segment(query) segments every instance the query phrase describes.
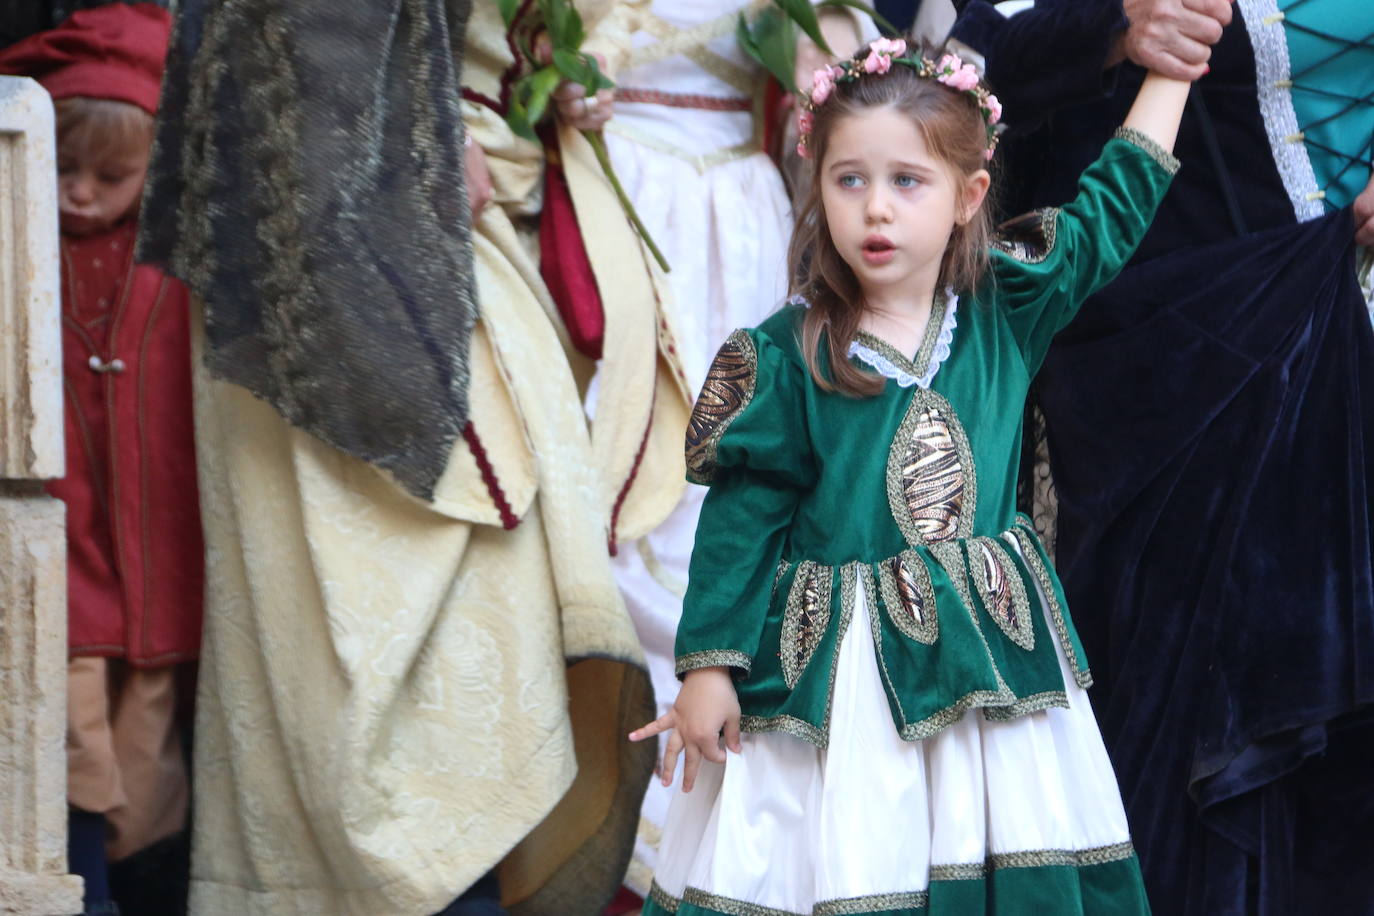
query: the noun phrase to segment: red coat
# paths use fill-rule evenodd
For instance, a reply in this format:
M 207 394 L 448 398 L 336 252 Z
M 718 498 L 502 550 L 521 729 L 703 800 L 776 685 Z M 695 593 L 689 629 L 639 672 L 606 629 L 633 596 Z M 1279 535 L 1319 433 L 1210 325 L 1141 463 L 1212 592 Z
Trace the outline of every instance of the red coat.
M 68 531 L 69 645 L 71 655 L 121 656 L 137 666 L 161 666 L 197 657 L 200 643 L 204 560 L 196 476 L 191 394 L 188 296 L 184 286 L 151 267 L 132 265 L 135 225 L 127 223 L 107 233 L 85 238 L 62 237 L 64 383 L 67 474 L 48 489 L 66 503 Z

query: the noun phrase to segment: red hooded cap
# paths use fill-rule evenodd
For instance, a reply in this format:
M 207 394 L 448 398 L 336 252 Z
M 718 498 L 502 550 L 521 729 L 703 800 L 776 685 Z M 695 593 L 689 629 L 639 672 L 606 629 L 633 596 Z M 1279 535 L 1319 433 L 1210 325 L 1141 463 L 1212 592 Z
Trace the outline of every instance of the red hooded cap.
M 121 101 L 135 105 L 155 115 L 171 28 L 171 18 L 168 11 L 152 3 L 127 4 L 118 2 L 75 12 L 58 27 L 31 36 L 0 51 L 0 74 L 34 77 L 55 100 L 76 96 Z

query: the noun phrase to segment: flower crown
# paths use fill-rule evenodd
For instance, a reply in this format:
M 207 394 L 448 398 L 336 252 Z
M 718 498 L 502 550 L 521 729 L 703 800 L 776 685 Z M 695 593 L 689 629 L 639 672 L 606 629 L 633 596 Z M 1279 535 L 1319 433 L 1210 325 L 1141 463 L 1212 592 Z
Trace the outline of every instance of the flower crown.
M 976 102 L 984 120 L 987 136 L 986 159 L 990 160 L 997 145 L 1002 107 L 997 97 L 981 84 L 976 68 L 953 54 L 944 54 L 937 63 L 920 56 L 907 56 L 907 45 L 904 40 L 880 38 L 869 45 L 865 56 L 863 49 L 850 60 L 814 71 L 811 92 L 802 96 L 798 118 L 800 138 L 796 151 L 804 158 L 810 158 L 809 139 L 814 123 L 814 113 L 829 97 L 837 84 L 851 82 L 867 75 L 879 76 L 888 73 L 894 63 L 908 67 L 924 78 L 934 79 L 954 90 L 971 96 Z

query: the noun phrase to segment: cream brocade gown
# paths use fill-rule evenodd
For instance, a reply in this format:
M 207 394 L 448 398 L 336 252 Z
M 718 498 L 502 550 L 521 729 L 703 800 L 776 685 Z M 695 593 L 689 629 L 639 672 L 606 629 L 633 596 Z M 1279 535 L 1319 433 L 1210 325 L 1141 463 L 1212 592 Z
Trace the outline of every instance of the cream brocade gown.
M 699 391 L 714 353 L 734 328 L 756 324 L 775 308 L 785 292 L 785 259 L 791 224 L 790 206 L 780 174 L 762 149 L 760 117 L 766 74 L 740 51 L 734 34 L 738 15 L 761 6 L 724 0 L 658 0 L 638 21 L 629 62 L 616 79 L 620 92 L 606 133 L 613 164 L 640 215 L 672 267 L 668 276 L 680 355 L 692 392 Z M 614 569 L 648 658 L 660 714 L 670 707 L 680 687 L 674 673 L 673 645 L 704 488 L 691 485 L 668 519 L 646 536 L 620 546 Z M 646 795 L 639 837 L 626 885 L 646 895 L 655 864 L 656 850 L 672 793 L 653 780 Z

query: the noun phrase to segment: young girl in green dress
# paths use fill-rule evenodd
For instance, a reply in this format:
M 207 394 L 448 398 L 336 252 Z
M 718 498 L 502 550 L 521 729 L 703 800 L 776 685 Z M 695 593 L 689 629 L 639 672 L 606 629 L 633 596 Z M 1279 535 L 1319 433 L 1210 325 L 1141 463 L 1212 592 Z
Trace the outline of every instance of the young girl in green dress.
M 1123 127 L 1083 176 L 1075 201 L 1023 221 L 1017 239 L 992 239 L 986 202 L 1000 106 L 970 67 L 949 54 L 935 63 L 884 39 L 817 77 L 801 116 L 804 152 L 814 160 L 813 192 L 800 209 L 790 261 L 796 296 L 759 327 L 735 332 L 717 355 L 692 417 L 687 441 L 689 478 L 710 487 L 701 515 L 676 650 L 683 689 L 672 711 L 630 736 L 638 741 L 671 729 L 661 772 L 666 785 L 685 750 L 682 784 L 666 826 L 647 916 L 789 916 L 804 914 L 1129 914 L 1149 912 L 1117 787 L 1084 690 L 1091 679 L 1051 562 L 1014 500 L 1024 400 L 1051 339 L 1086 297 L 1116 274 L 1143 235 L 1178 163 L 1169 153 L 1189 87 L 1151 75 Z

